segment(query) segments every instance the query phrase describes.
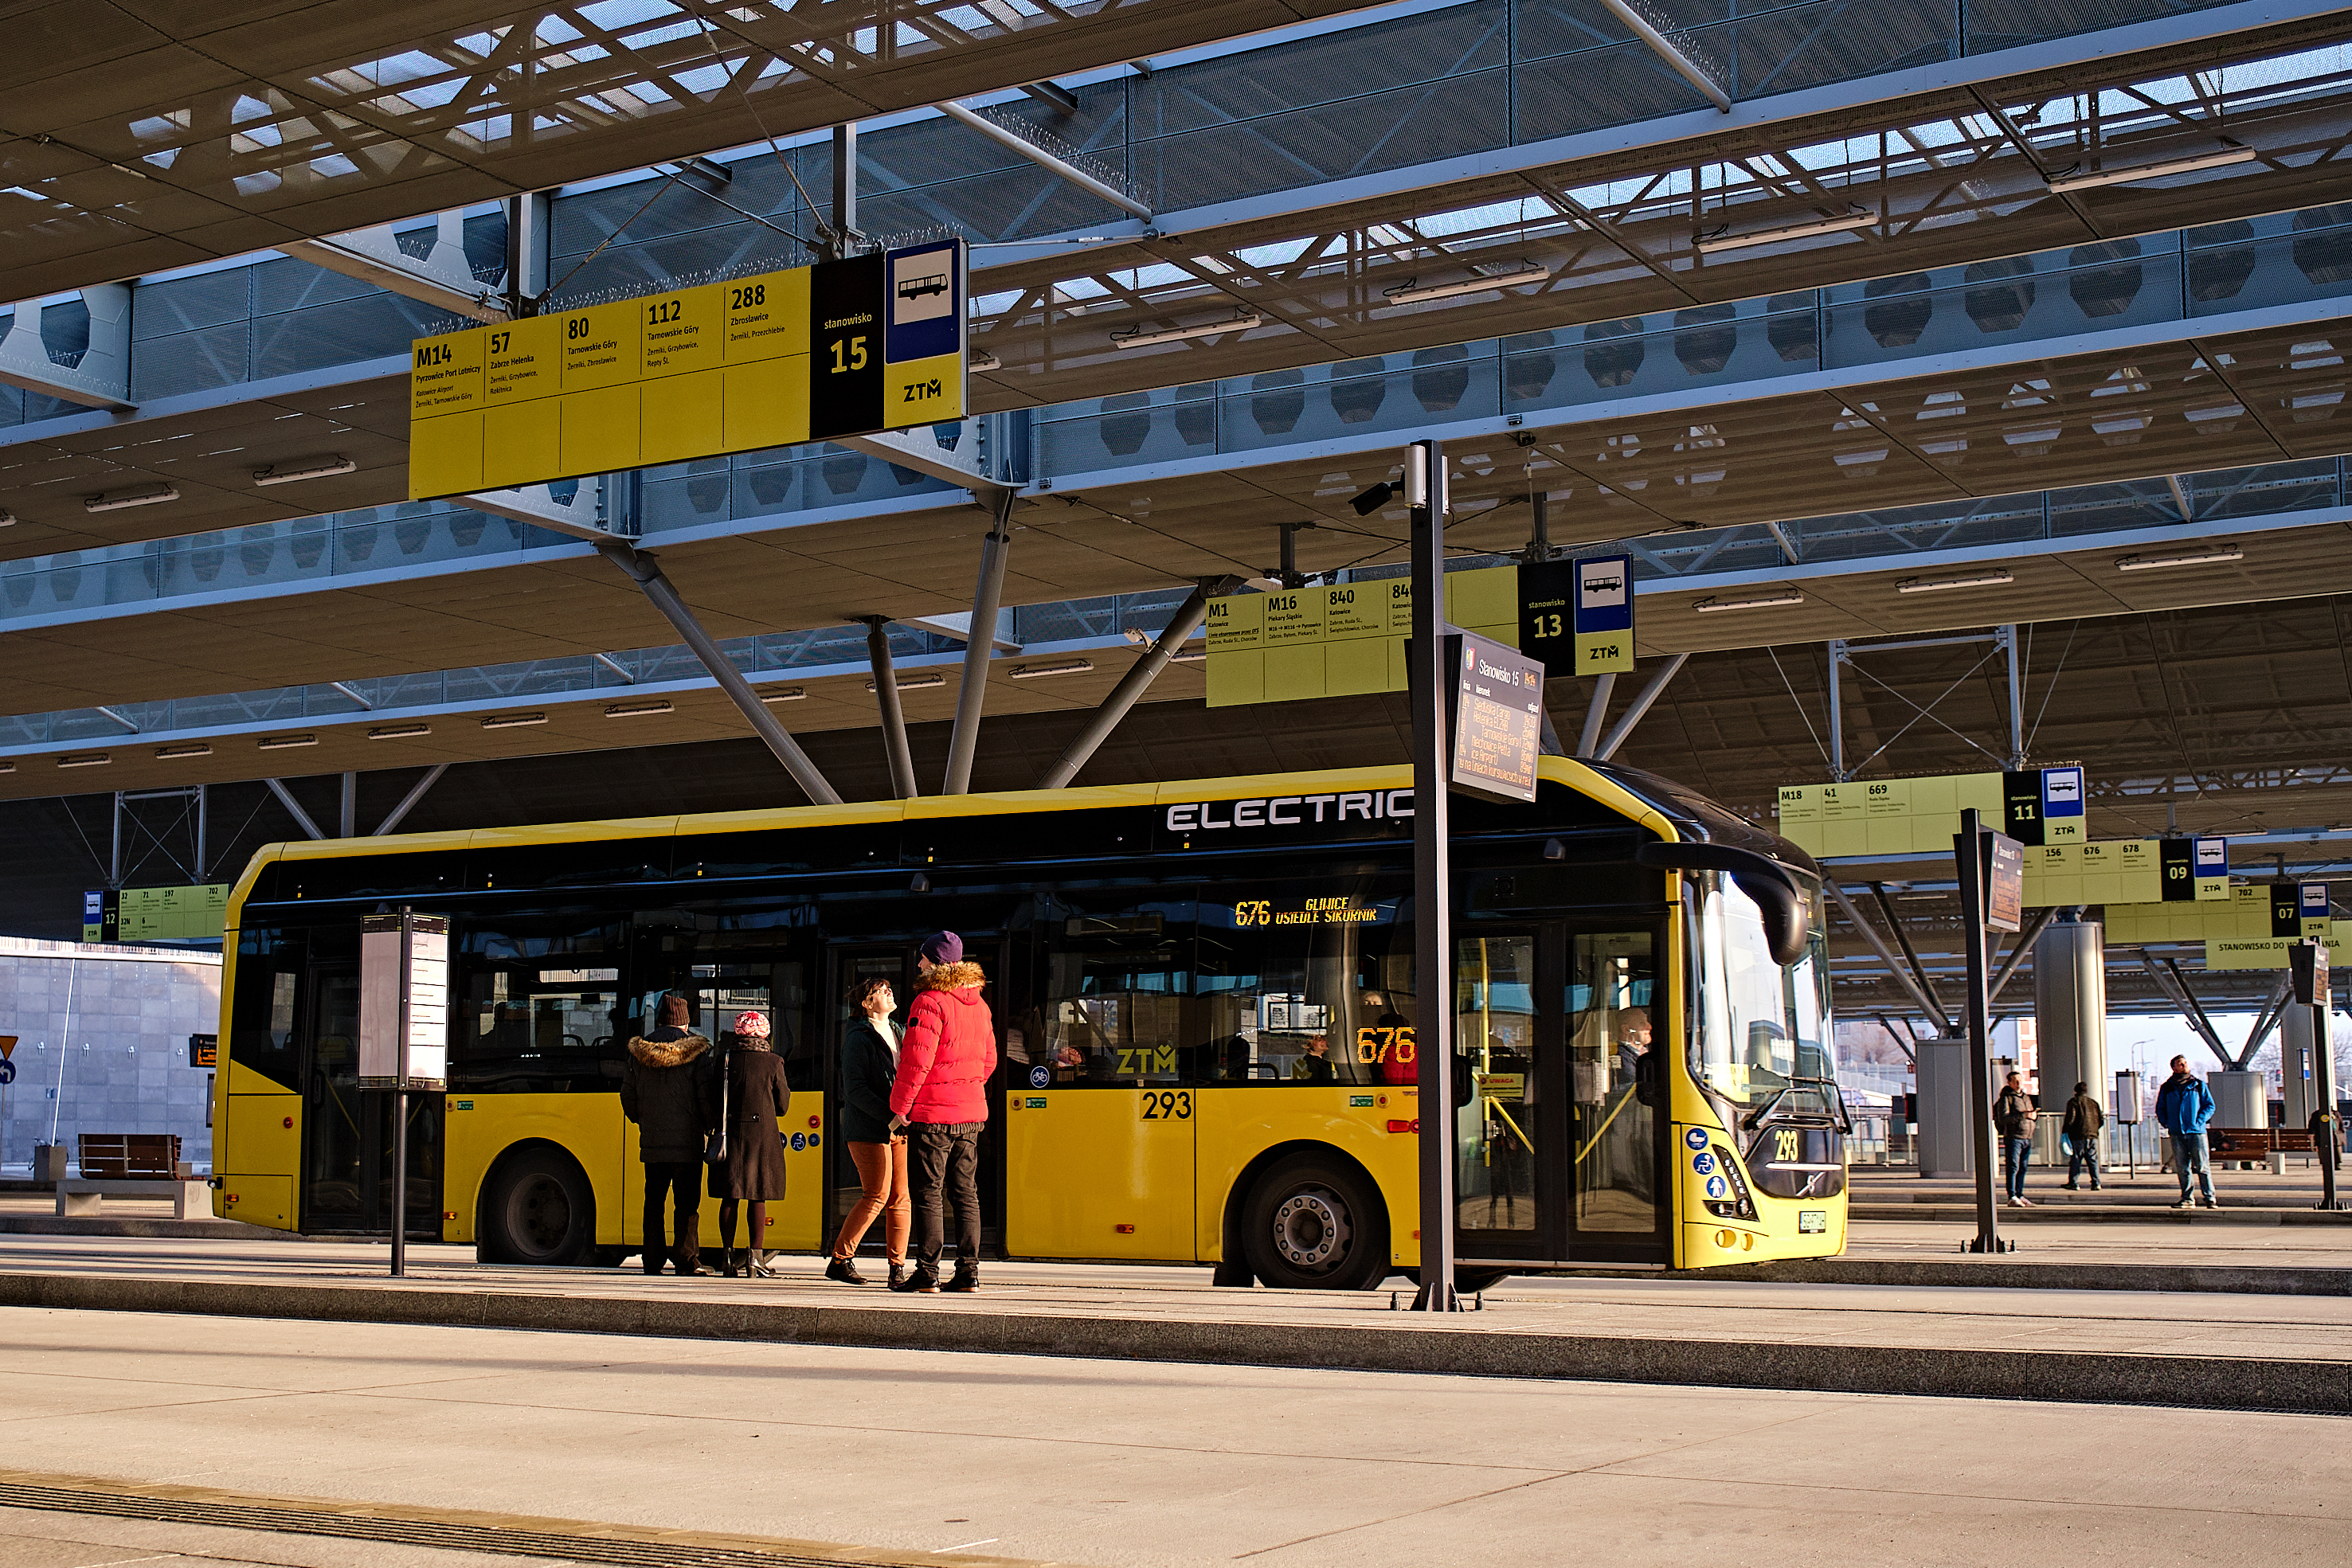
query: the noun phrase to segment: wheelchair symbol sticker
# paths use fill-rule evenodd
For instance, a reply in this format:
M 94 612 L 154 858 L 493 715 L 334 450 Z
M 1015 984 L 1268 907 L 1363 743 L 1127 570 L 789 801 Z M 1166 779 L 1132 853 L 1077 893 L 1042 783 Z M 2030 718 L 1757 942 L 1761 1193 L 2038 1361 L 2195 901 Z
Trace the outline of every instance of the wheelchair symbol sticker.
M 1707 1176 L 1715 1170 L 1715 1158 L 1710 1153 L 1701 1152 L 1692 1157 L 1692 1168 L 1697 1175 Z
M 806 1146 L 806 1134 L 802 1133 L 794 1133 L 791 1139 L 791 1145 L 793 1150 L 798 1151 L 803 1150 Z

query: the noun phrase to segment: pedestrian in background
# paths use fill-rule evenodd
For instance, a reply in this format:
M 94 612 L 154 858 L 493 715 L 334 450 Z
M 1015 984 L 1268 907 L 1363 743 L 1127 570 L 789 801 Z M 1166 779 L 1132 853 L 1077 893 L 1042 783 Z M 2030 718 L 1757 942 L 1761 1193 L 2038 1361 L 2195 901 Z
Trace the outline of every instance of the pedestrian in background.
M 997 1059 L 992 1015 L 981 992 L 984 978 L 980 964 L 965 960 L 959 935 L 942 931 L 923 941 L 917 959 L 921 988 L 910 1006 L 890 1099 L 890 1132 L 910 1131 L 916 1261 L 907 1278 L 891 1288 L 903 1291 L 976 1291 L 981 1229 L 977 1177 L 977 1146 L 988 1115 L 984 1088 Z M 951 1200 L 956 1210 L 958 1257 L 953 1279 L 941 1287 L 938 1264 L 944 1247 L 944 1204 Z
M 1993 1107 L 1993 1120 L 2002 1144 L 2006 1166 L 2008 1203 L 2012 1207 L 2032 1207 L 2024 1194 L 2025 1172 L 2039 1113 L 2031 1096 L 2024 1091 L 2021 1072 L 2011 1071 Z
M 697 1061 L 709 1050 L 710 1040 L 688 1027 L 692 1009 L 684 995 L 670 991 L 657 1004 L 657 1027 L 629 1040 L 620 1094 L 623 1113 L 639 1128 L 638 1155 L 644 1166 L 643 1261 L 647 1275 L 660 1274 L 667 1259 L 678 1275 L 709 1275 L 698 1257 L 698 1197 L 707 1131 Z M 666 1246 L 664 1228 L 665 1195 L 675 1195 L 676 1247 Z
M 2101 1190 L 2098 1165 L 2098 1141 L 2105 1121 L 2105 1109 L 2088 1091 L 2086 1083 L 2078 1082 L 2064 1111 L 2063 1131 L 2070 1141 L 2066 1190 L 2077 1190 L 2080 1169 L 2087 1164 L 2092 1191 Z
M 843 1101 L 836 1123 L 861 1182 L 861 1198 L 844 1219 L 824 1277 L 855 1286 L 869 1282 L 855 1269 L 855 1256 L 876 1217 L 885 1217 L 889 1285 L 895 1289 L 904 1281 L 911 1220 L 908 1141 L 904 1133 L 892 1131 L 890 1101 L 900 1052 L 900 1036 L 891 1016 L 895 1004 L 894 988 L 887 979 L 865 980 L 852 999 L 857 1011 L 845 1028 L 841 1046 Z
M 2201 1193 L 2202 1207 L 2219 1207 L 2210 1176 L 2207 1131 L 2216 1107 L 2208 1087 L 2189 1072 L 2186 1056 L 2176 1055 L 2171 1061 L 2171 1074 L 2158 1092 L 2156 1107 L 2157 1121 L 2168 1132 L 2181 1195 L 2174 1208 L 2189 1208 L 2192 1199 L 2192 1173 Z
M 767 1201 L 786 1196 L 786 1169 L 780 1120 L 789 1110 L 791 1092 L 783 1063 L 772 1051 L 771 1027 L 765 1014 L 746 1010 L 735 1019 L 735 1041 L 718 1073 L 709 1075 L 706 1090 L 705 1118 L 724 1133 L 724 1154 L 710 1164 L 709 1191 L 719 1200 L 725 1276 L 774 1277 L 766 1250 Z M 740 1208 L 749 1204 L 747 1250 L 740 1266 L 733 1245 Z

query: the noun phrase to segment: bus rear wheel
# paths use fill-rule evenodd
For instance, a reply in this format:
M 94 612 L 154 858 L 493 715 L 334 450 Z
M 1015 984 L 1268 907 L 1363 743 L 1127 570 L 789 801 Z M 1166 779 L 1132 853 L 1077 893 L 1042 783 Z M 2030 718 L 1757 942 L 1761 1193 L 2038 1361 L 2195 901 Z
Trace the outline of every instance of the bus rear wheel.
M 587 1260 L 594 1255 L 594 1205 L 593 1188 L 575 1161 L 557 1150 L 530 1149 L 505 1163 L 491 1184 L 481 1213 L 479 1252 L 485 1260 L 535 1265 L 574 1265 Z
M 1267 1285 L 1288 1289 L 1370 1290 L 1391 1272 L 1385 1209 L 1370 1183 L 1353 1168 L 1328 1157 L 1299 1153 L 1281 1160 L 1264 1175 L 1251 1193 L 1243 1215 L 1243 1242 L 1254 1273 Z

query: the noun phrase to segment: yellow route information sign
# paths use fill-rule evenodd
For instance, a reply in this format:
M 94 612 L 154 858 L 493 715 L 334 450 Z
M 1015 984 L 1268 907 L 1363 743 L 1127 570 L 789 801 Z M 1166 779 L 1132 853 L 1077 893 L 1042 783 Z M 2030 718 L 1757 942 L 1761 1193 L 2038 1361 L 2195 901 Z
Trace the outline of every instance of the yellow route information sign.
M 946 241 L 617 301 L 418 340 L 413 347 L 409 497 L 424 499 L 959 420 L 968 412 L 963 242 Z

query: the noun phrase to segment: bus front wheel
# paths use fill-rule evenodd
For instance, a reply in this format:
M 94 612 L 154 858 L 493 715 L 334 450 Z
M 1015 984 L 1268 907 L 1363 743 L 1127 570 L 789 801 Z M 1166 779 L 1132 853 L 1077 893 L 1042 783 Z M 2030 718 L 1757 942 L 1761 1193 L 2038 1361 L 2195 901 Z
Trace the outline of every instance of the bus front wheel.
M 529 1149 L 505 1163 L 493 1181 L 482 1209 L 479 1250 L 485 1260 L 535 1265 L 573 1265 L 588 1260 L 594 1252 L 593 1190 L 576 1162 L 556 1149 Z
M 1289 1289 L 1370 1290 L 1391 1272 L 1385 1211 L 1376 1190 L 1360 1172 L 1336 1159 L 1300 1153 L 1281 1160 L 1259 1179 L 1244 1208 L 1244 1242 L 1254 1272 L 1267 1285 Z

